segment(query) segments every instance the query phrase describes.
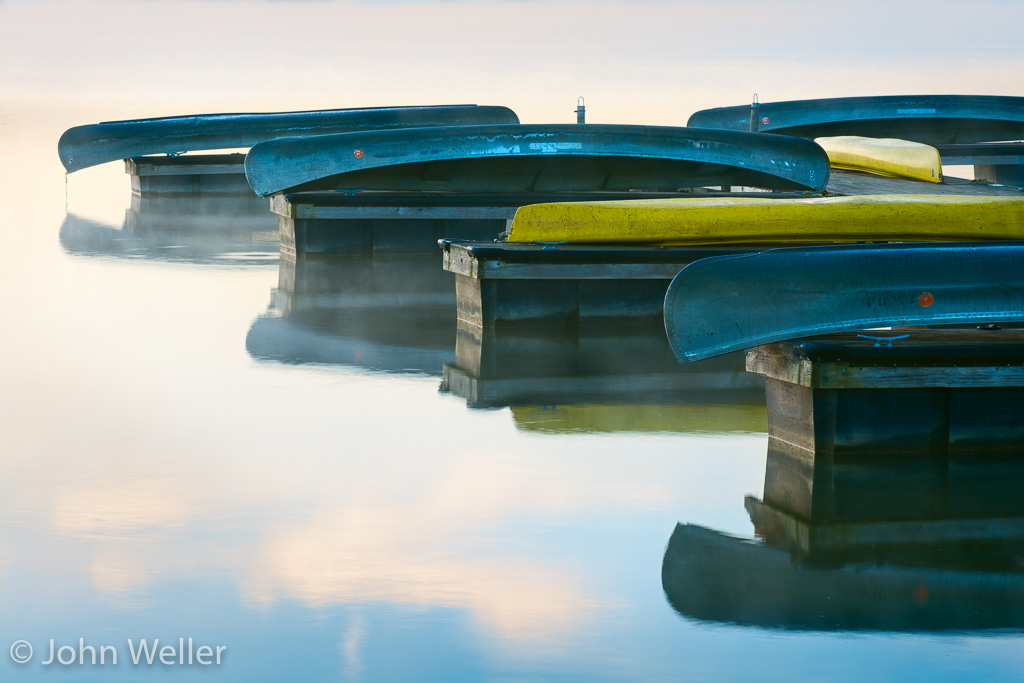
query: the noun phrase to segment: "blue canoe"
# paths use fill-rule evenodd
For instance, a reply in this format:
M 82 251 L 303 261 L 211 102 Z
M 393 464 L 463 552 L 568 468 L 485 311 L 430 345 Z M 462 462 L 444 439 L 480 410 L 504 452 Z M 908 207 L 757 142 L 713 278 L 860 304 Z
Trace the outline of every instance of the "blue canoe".
M 667 289 L 664 310 L 665 324 L 671 346 L 680 362 L 697 360 L 766 343 L 818 334 L 890 326 L 1024 321 L 1024 242 L 933 243 L 855 245 L 775 249 L 746 255 L 714 257 L 696 261 L 679 272 Z
M 61 161 L 68 172 L 115 160 L 150 154 L 166 154 L 215 149 L 249 148 L 259 143 L 279 138 L 340 133 L 353 131 L 446 125 L 517 124 L 518 116 L 505 106 L 445 105 L 440 106 L 366 108 L 266 113 L 220 113 L 105 122 L 69 128 L 59 139 L 58 148 Z
M 791 101 L 724 107 L 698 111 L 688 119 L 689 127 L 768 132 L 810 138 L 845 135 L 881 138 L 895 138 L 933 145 L 1024 140 L 1024 97 L 948 95 L 915 95 L 841 98 Z
M 745 185 L 775 189 L 823 190 L 829 178 L 829 162 L 823 150 L 809 140 L 731 131 L 696 131 L 684 127 L 589 125 L 505 125 L 431 128 L 366 132 L 273 141 L 254 146 L 246 157 L 245 168 L 251 186 L 260 197 L 284 191 L 339 189 L 358 189 L 499 192 L 629 190 L 675 190 L 688 186 Z

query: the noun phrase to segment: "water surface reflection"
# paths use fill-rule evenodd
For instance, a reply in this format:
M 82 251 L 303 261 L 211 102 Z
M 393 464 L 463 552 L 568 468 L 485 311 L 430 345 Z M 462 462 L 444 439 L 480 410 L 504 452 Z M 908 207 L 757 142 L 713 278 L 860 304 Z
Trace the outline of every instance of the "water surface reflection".
M 252 225 L 232 234 L 230 210 L 198 226 L 179 210 L 180 226 L 147 224 L 147 206 L 125 226 L 126 179 L 118 167 L 72 174 L 69 193 L 54 147 L 62 131 L 83 122 L 205 111 L 252 111 L 468 101 L 508 103 L 529 123 L 572 122 L 577 95 L 586 95 L 588 120 L 599 123 L 679 125 L 698 109 L 748 101 L 911 92 L 1018 94 L 1020 4 L 997 0 L 962 6 L 843 8 L 860 39 L 837 46 L 834 32 L 820 30 L 840 9 L 789 3 L 765 14 L 734 3 L 436 3 L 306 3 L 228 2 L 190 3 L 59 2 L 10 0 L 0 4 L 0 139 L 6 156 L 0 174 L 10 198 L 0 229 L 9 252 L 0 345 L 0 615 L 0 680 L 139 681 L 153 677 L 231 681 L 709 681 L 1020 680 L 1024 671 L 1019 627 L 951 634 L 742 627 L 721 611 L 706 619 L 683 619 L 668 606 L 659 571 L 675 522 L 683 519 L 740 539 L 754 535 L 743 496 L 763 497 L 767 435 L 728 412 L 762 409 L 745 399 L 687 400 L 684 385 L 648 383 L 662 372 L 648 364 L 635 385 L 625 364 L 648 362 L 644 343 L 575 367 L 563 360 L 589 357 L 585 342 L 563 342 L 566 353 L 521 340 L 539 352 L 514 375 L 468 373 L 477 392 L 438 393 L 447 366 L 457 367 L 458 331 L 430 285 L 334 294 L 327 284 L 320 304 L 290 303 L 278 266 L 274 216 L 259 205 Z M 217 671 L 18 667 L 7 656 L 11 643 L 26 638 L 42 653 L 49 637 L 70 643 L 182 637 L 229 645 L 227 665 Z M 245 343 L 276 324 L 282 333 L 268 351 Z M 936 40 L 957 16 L 956 48 Z M 73 228 L 75 217 L 100 217 L 101 230 Z M 793 551 L 765 543 L 789 564 Z M 417 319 L 410 336 L 397 329 Z
M 266 314 L 254 321 L 246 339 L 246 347 L 253 358 L 292 364 L 315 364 L 345 366 L 374 371 L 439 375 L 443 364 L 453 357 L 452 343 L 455 333 L 455 295 L 454 276 L 442 270 L 440 250 L 423 252 L 304 258 L 281 260 L 278 286 L 271 294 L 271 304 Z
M 535 328 L 500 330 L 474 327 L 459 323 L 455 347 L 455 362 L 445 365 L 441 391 L 464 398 L 468 406 L 477 410 L 509 407 L 517 428 L 538 433 L 693 432 L 727 433 L 761 432 L 766 429 L 763 380 L 744 371 L 744 354 L 733 354 L 698 363 L 680 364 L 672 354 L 663 326 L 630 324 L 561 329 Z
M 777 629 L 829 631 L 893 631 L 922 632 L 1024 630 L 1024 506 L 1017 492 L 1024 483 L 1024 456 L 992 458 L 970 477 L 973 487 L 958 486 L 956 467 L 950 477 L 922 477 L 892 465 L 900 457 L 891 453 L 850 463 L 837 456 L 836 463 L 809 462 L 790 444 L 770 438 L 763 500 L 749 495 L 744 502 L 760 540 L 744 540 L 692 524 L 677 524 L 664 556 L 662 582 L 669 603 L 684 617 Z M 975 495 L 979 486 L 988 493 L 983 499 Z
M 279 248 L 277 224 L 277 217 L 269 211 L 266 201 L 255 197 L 202 197 L 198 196 L 156 197 L 131 194 L 131 208 L 126 210 L 123 225 L 118 228 L 68 212 L 59 233 L 61 245 L 68 253 L 95 256 L 156 259 L 169 261 L 228 266 L 269 265 L 277 261 Z

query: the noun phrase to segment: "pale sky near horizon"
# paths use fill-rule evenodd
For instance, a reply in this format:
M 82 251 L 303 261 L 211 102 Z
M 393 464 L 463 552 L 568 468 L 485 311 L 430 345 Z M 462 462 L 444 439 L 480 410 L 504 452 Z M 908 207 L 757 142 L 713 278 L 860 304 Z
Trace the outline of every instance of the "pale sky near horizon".
M 212 3 L 193 0 L 9 0 L 0 4 L 0 90 L 8 101 L 35 100 L 109 105 L 109 118 L 134 118 L 205 111 L 236 111 L 243 106 L 266 110 L 467 102 L 513 106 L 524 122 L 571 121 L 577 96 L 585 96 L 591 121 L 682 125 L 696 109 L 747 103 L 756 92 L 762 101 L 842 96 L 926 93 L 1020 95 L 1024 89 L 1024 50 L 1020 41 L 1024 4 L 993 0 L 974 3 L 966 13 L 961 2 L 898 3 L 869 0 L 856 6 L 835 2 L 720 0 L 716 2 L 534 2 L 468 1 L 364 3 L 319 1 L 229 0 Z

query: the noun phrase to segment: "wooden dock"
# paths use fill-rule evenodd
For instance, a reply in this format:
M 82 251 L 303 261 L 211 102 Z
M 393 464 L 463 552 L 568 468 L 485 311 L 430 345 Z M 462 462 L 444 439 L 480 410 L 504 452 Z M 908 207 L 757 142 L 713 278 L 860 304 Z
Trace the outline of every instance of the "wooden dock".
M 891 178 L 849 171 L 842 171 L 833 169 L 826 190 L 827 194 L 844 195 L 919 194 L 938 194 L 984 196 L 1021 196 L 1020 186 L 1001 185 L 952 177 L 945 177 L 942 183 L 926 183 L 921 181 L 898 178 Z
M 283 254 L 293 254 L 299 258 L 306 254 L 367 254 L 379 252 L 410 252 L 434 250 L 440 239 L 460 239 L 494 241 L 504 232 L 519 207 L 532 203 L 631 198 L 680 196 L 676 193 L 587 192 L 465 193 L 375 191 L 342 192 L 279 193 L 270 199 L 272 212 L 277 215 Z
M 516 244 L 493 242 L 441 240 L 445 269 L 456 274 L 459 319 L 478 326 L 527 325 L 551 325 L 636 320 L 661 315 L 668 284 L 677 272 L 694 260 L 719 255 L 746 253 L 783 245 L 758 245 L 675 247 L 574 245 L 568 244 Z M 968 194 L 978 196 L 1022 196 L 1014 189 L 951 179 L 939 184 L 835 171 L 828 189 L 836 194 L 906 194 L 929 193 Z M 726 193 L 705 191 L 684 196 L 749 196 L 791 198 L 793 193 Z
M 686 265 L 701 258 L 749 251 L 748 247 L 709 247 L 663 248 L 619 246 L 540 245 L 470 242 L 441 240 L 444 270 L 455 273 L 459 320 L 467 325 L 488 328 L 517 325 L 569 327 L 591 324 L 658 322 L 663 314 L 663 302 L 668 285 L 674 275 Z
M 131 179 L 131 188 L 134 195 L 153 195 L 173 197 L 205 196 L 242 196 L 256 198 L 244 175 L 244 153 L 169 156 L 146 156 L 125 159 L 125 168 Z
M 1012 142 L 1008 143 L 986 143 L 937 145 L 944 165 L 969 165 L 974 167 L 974 180 L 1019 188 L 1024 187 L 1024 142 Z
M 747 355 L 747 370 L 765 377 L 768 412 L 769 459 L 765 482 L 765 504 L 799 518 L 821 522 L 866 522 L 971 517 L 1024 517 L 1024 499 L 1018 494 L 1024 478 L 1024 329 L 967 329 L 895 328 L 888 331 L 837 334 L 755 347 Z
M 278 194 L 270 199 L 271 210 L 277 217 L 283 254 L 290 254 L 297 258 L 318 254 L 367 254 L 390 251 L 409 252 L 431 250 L 440 238 L 448 237 L 487 240 L 494 240 L 505 228 L 507 220 L 513 216 L 518 204 L 489 204 L 468 202 L 462 197 L 449 197 L 416 193 L 349 193 L 314 193 Z
M 763 499 L 748 495 L 744 502 L 758 539 L 745 541 L 690 524 L 678 524 L 665 553 L 662 575 L 665 594 L 674 608 L 687 617 L 781 629 L 893 631 L 933 631 L 1024 627 L 1024 573 L 1019 562 L 1024 550 L 1024 349 L 1024 329 L 900 328 L 831 335 L 760 346 L 747 353 L 747 370 L 765 378 L 769 432 Z

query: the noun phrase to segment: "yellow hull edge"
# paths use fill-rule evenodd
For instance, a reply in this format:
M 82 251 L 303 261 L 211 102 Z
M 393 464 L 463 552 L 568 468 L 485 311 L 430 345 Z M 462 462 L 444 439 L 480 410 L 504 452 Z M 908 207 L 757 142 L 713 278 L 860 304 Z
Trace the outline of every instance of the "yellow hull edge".
M 522 207 L 517 212 L 510 230 L 508 242 L 632 243 L 672 245 L 771 242 L 936 241 L 1024 239 L 1024 198 L 953 195 L 865 195 L 861 196 L 794 199 L 727 198 L 694 198 L 541 204 Z

